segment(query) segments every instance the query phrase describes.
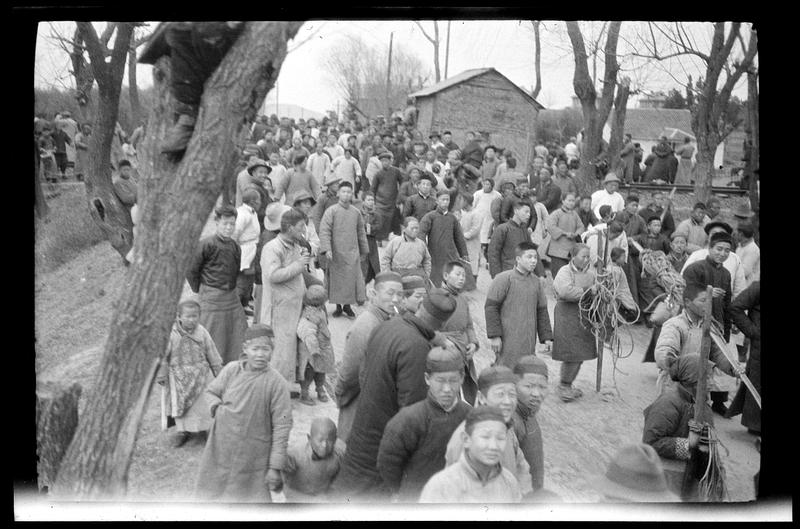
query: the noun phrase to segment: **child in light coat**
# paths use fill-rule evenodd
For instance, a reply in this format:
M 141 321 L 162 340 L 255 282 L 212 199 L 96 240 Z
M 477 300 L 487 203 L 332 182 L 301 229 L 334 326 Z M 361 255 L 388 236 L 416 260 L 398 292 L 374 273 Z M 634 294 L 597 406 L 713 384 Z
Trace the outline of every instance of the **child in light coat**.
M 325 288 L 320 285 L 312 285 L 306 291 L 303 301 L 304 305 L 297 329 L 297 335 L 299 339 L 297 369 L 297 377 L 300 381 L 301 389 L 300 402 L 307 405 L 315 405 L 315 401 L 309 396 L 309 388 L 313 380 L 316 387 L 317 397 L 320 402 L 326 402 L 330 399 L 326 394 L 324 386 L 326 378 L 326 373 L 335 371 L 335 361 L 328 324 L 328 318 L 325 306 L 327 295 Z

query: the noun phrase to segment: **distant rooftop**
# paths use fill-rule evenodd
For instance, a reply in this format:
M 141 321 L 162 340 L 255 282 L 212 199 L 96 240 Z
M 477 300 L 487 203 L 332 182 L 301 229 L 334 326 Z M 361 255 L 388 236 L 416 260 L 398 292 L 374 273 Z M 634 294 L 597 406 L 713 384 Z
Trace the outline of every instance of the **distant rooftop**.
M 528 93 L 522 89 L 494 68 L 482 68 L 466 70 L 454 76 L 422 89 L 410 94 L 409 97 L 424 97 L 429 96 L 466 81 L 493 71 L 507 80 L 512 85 L 516 88 L 527 98 L 541 110 L 545 107 L 538 102 Z
M 639 108 L 638 108 L 627 108 L 625 115 L 625 133 L 630 133 L 634 139 L 647 140 L 657 140 L 662 134 L 672 138 L 687 136 L 694 139 L 691 126 L 691 115 L 688 109 Z M 609 116 L 608 124 L 613 123 L 615 111 L 613 109 Z

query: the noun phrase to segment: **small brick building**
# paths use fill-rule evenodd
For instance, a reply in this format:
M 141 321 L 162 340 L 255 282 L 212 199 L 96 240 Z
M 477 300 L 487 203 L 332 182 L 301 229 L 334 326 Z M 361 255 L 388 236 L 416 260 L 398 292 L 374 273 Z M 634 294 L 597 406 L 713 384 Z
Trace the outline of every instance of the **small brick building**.
M 463 148 L 466 136 L 467 131 L 488 131 L 490 144 L 511 150 L 518 162 L 517 167 L 524 170 L 532 156 L 535 139 L 535 121 L 539 110 L 545 108 L 531 96 L 493 68 L 467 70 L 441 82 L 410 94 L 419 110 L 418 127 L 426 137 L 433 131 L 441 132 L 448 130 L 452 133 L 454 142 Z

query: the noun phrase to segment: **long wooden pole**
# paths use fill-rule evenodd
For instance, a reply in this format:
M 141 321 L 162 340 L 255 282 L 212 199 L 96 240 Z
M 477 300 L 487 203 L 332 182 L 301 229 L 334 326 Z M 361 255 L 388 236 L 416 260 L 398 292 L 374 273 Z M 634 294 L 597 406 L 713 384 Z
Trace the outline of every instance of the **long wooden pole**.
M 388 111 L 386 118 L 387 124 L 391 118 L 392 110 L 390 100 L 390 90 L 391 76 L 392 56 L 393 34 L 392 31 L 390 34 L 390 39 L 388 57 L 387 75 L 386 90 L 386 103 Z
M 453 21 L 448 20 L 447 27 L 446 50 L 445 66 L 444 77 L 446 80 L 448 77 L 449 53 L 450 44 L 451 22 Z
M 599 231 L 597 239 L 597 253 L 600 260 L 599 266 L 597 268 L 597 273 L 602 273 L 605 269 L 606 260 L 605 255 L 608 243 L 607 229 Z M 596 392 L 600 392 L 602 376 L 602 368 L 604 352 L 604 344 L 599 334 L 595 337 L 596 343 L 597 357 L 596 388 Z M 603 245 L 605 240 L 605 248 Z
M 709 285 L 706 290 L 707 298 L 704 310 L 704 318 L 702 326 L 702 335 L 700 351 L 700 363 L 698 369 L 698 378 L 695 401 L 695 409 L 694 420 L 700 424 L 707 422 L 706 406 L 708 386 L 707 382 L 708 374 L 708 362 L 710 354 L 711 342 L 711 328 L 713 301 L 713 287 Z

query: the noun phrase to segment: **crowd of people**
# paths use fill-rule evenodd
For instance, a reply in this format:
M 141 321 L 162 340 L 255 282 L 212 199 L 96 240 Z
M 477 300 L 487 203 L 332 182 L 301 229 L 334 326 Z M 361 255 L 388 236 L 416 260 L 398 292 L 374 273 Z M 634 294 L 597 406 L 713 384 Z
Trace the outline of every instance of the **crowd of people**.
M 158 381 L 163 384 L 163 426 L 175 425 L 174 446 L 179 448 L 193 433 L 208 431 L 196 487 L 199 499 L 264 502 L 284 496 L 289 501 L 509 502 L 558 500 L 544 485 L 543 435 L 536 417 L 554 377 L 557 397 L 566 403 L 581 399 L 582 391 L 573 385 L 583 362 L 598 357 L 596 338 L 581 321 L 579 303 L 595 290 L 598 270 L 611 270 L 619 280 L 619 311 L 653 330 L 645 360 L 657 363 L 659 397 L 646 410 L 641 444 L 622 448 L 599 483 L 602 496 L 614 501 L 674 501 L 687 498 L 677 468 L 706 440 L 693 422 L 701 330 L 707 285 L 713 285 L 713 316 L 725 340 L 738 345 L 738 358 L 730 359 L 714 344 L 710 358 L 716 373 L 737 377 L 744 373 L 760 389 L 759 292 L 760 258 L 748 207 L 736 206 L 737 226 L 721 221 L 719 199 L 695 203 L 689 218 L 676 223 L 670 197 L 658 192 L 644 205 L 635 194 L 620 195 L 618 176 L 609 172 L 593 195 L 578 195 L 570 157 L 540 145 L 527 171 L 519 171 L 514 153 L 490 145 L 484 132 L 469 133 L 458 146 L 449 130 L 420 137 L 412 104 L 392 120 L 340 123 L 334 118 L 299 120 L 262 116 L 253 124 L 240 167 L 215 212 L 216 233 L 200 241 L 186 280 L 195 294 L 181 302 Z M 479 373 L 473 359 L 481 344 L 464 292 L 474 289 L 481 269 L 492 277 L 484 303 L 486 337 L 496 360 Z M 754 435 L 760 434 L 760 409 L 742 384 L 728 408 L 729 394 L 712 383 L 712 411 L 729 417 L 743 412 L 742 424 Z M 641 256 L 659 253 L 685 282 L 676 308 L 662 319 L 657 301 L 666 293 Z M 339 410 L 338 420 L 315 418 L 303 446 L 289 446 L 293 400 L 309 407 L 333 399 Z M 334 354 L 327 318 L 352 318 L 344 349 Z M 478 185 L 473 195 L 462 197 L 457 172 L 475 175 Z M 559 374 L 550 373 L 542 353 L 561 363 Z M 549 282 L 556 300 L 553 318 L 548 311 Z
M 609 170 L 604 148 L 593 160 L 603 187 L 589 195 L 579 194 L 575 174 L 582 155 L 579 136 L 564 146 L 537 144 L 526 168 L 511 151 L 492 145 L 486 131 L 472 131 L 456 139 L 450 131 L 420 133 L 413 98 L 403 111 L 368 121 L 260 116 L 252 126 L 236 174 L 228 175 L 214 218 L 215 232 L 198 243 L 185 277 L 193 294 L 181 299 L 157 379 L 161 386 L 162 428 L 174 427 L 171 444 L 178 449 L 193 435 L 207 435 L 195 485 L 196 498 L 206 501 L 263 502 L 279 501 L 514 502 L 559 501 L 545 486 L 543 433 L 536 418 L 554 378 L 557 397 L 567 403 L 581 400 L 582 391 L 573 385 L 583 362 L 598 358 L 598 340 L 581 315 L 581 303 L 597 295 L 598 275 L 608 270 L 618 287 L 614 306 L 624 318 L 653 328 L 645 359 L 658 367 L 658 398 L 644 410 L 643 442 L 621 448 L 597 482 L 598 492 L 608 501 L 672 501 L 697 499 L 682 483 L 681 465 L 710 442 L 707 431 L 693 421 L 696 402 L 706 287 L 711 284 L 714 330 L 723 340 L 738 347 L 738 358 L 731 358 L 714 342 L 710 356 L 712 412 L 729 417 L 742 413 L 742 423 L 753 435 L 760 435 L 760 401 L 741 383 L 729 408 L 722 374 L 746 377 L 760 390 L 760 255 L 748 206 L 735 207 L 736 227 L 720 220 L 718 198 L 695 204 L 688 219 L 676 223 L 670 197 L 658 192 L 644 205 L 634 193 L 619 194 L 620 181 L 678 182 L 691 172 L 691 144 L 673 150 L 665 137 L 646 160 L 627 134 L 622 152 L 621 178 Z M 192 137 L 204 83 L 242 30 L 239 22 L 179 23 L 160 24 L 138 61 L 146 64 L 171 51 L 175 122 L 159 148 L 167 156 L 182 157 Z M 90 131 L 62 112 L 52 124 L 37 121 L 36 147 L 49 180 L 66 177 L 71 158 L 78 178 L 84 173 Z M 112 157 L 115 191 L 136 222 L 135 144 L 118 131 Z M 484 304 L 485 334 L 495 361 L 478 373 L 475 358 L 481 342 L 465 292 L 475 289 L 481 269 L 491 277 Z M 334 399 L 339 412 L 336 422 L 317 415 L 303 443 L 289 446 L 294 400 L 307 407 Z M 343 351 L 334 351 L 328 317 L 351 319 Z M 665 292 L 662 274 L 678 275 L 677 290 Z M 541 354 L 560 362 L 559 374 L 551 373 Z M 548 290 L 555 296 L 554 316 L 548 310 Z M 667 268 L 652 267 L 654 256 Z

